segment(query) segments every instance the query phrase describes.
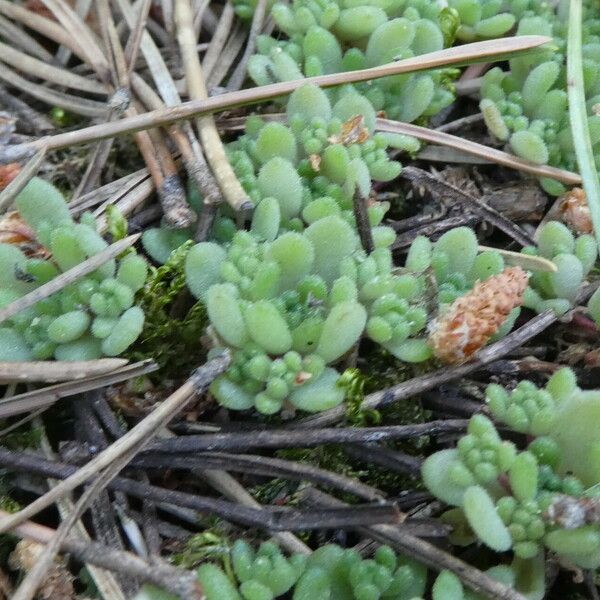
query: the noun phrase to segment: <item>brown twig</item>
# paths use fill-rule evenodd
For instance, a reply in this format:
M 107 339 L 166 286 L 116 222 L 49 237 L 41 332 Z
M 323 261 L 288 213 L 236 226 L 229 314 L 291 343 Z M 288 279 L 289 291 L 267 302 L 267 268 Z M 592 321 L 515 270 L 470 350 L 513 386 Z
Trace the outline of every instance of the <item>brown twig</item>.
M 314 84 L 324 88 L 405 73 L 459 65 L 480 60 L 486 61 L 529 50 L 552 40 L 543 36 L 519 36 L 462 45 L 372 68 L 348 72 L 343 72 L 268 85 L 215 96 L 202 100 L 194 100 L 183 103 L 178 106 L 150 112 L 107 125 L 96 125 L 69 132 L 44 137 L 31 143 L 4 149 L 0 157 L 0 163 L 11 162 L 31 154 L 40 148 L 57 149 L 173 123 L 180 120 L 203 116 L 223 110 L 267 100 L 288 94 L 305 84 Z M 547 167 L 543 170 L 546 175 L 574 184 L 580 183 L 579 175 Z M 535 167 L 524 161 L 516 161 L 511 164 L 523 164 L 523 170 Z M 392 130 L 398 125 L 393 121 L 389 123 Z M 509 155 L 500 153 L 504 162 Z M 0 0 L 1 9 L 7 0 Z M 476 144 L 480 151 L 486 147 Z M 437 132 L 437 136 L 446 136 Z
M 251 203 L 246 193 L 240 184 L 229 162 L 215 124 L 214 119 L 210 116 L 205 116 L 197 119 L 196 124 L 207 160 L 210 165 L 225 199 L 236 211 L 245 208 Z M 203 71 L 196 49 L 196 40 L 192 26 L 193 20 L 193 14 L 188 0 L 176 0 L 175 9 L 175 22 L 177 30 L 177 38 L 186 74 L 186 81 L 190 98 L 204 100 L 208 97 Z M 233 10 L 232 5 L 227 2 L 224 11 Z
M 166 399 L 151 413 L 121 438 L 91 461 L 52 490 L 36 500 L 20 511 L 0 521 L 0 532 L 8 531 L 45 508 L 89 479 L 135 447 L 143 440 L 147 443 L 156 432 L 167 423 L 195 397 L 204 392 L 214 378 L 226 369 L 230 361 L 229 353 L 209 362 L 197 369 L 183 385 Z
M 161 560 L 154 558 L 152 565 L 131 553 L 112 549 L 94 542 L 84 542 L 74 538 L 70 537 L 61 542 L 61 549 L 66 552 L 71 553 L 83 562 L 88 562 L 108 570 L 137 577 L 142 580 L 164 588 L 178 595 L 183 599 L 198 600 L 203 600 L 197 577 L 194 573 L 178 569 Z M 56 530 L 28 521 L 13 529 L 12 533 L 24 539 L 30 539 L 46 545 L 55 535 Z M 7 512 L 0 510 L 0 518 L 11 516 Z

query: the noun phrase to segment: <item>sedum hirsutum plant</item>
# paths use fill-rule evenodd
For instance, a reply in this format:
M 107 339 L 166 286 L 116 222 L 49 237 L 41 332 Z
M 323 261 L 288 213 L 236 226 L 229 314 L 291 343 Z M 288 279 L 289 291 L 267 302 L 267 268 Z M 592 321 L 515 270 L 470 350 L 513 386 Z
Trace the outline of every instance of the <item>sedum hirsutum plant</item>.
M 135 303 L 135 293 L 143 287 L 147 276 L 147 262 L 132 250 L 119 258 L 109 260 L 92 273 L 78 280 L 4 322 L 0 328 L 0 360 L 9 361 L 42 360 L 54 358 L 58 360 L 85 360 L 122 354 L 137 338 L 143 327 L 144 313 Z M 32 235 L 43 250 L 37 256 L 29 257 L 15 245 L 0 243 L 0 307 L 7 305 L 106 248 L 108 244 L 97 231 L 94 219 L 85 214 L 77 224 L 70 215 L 66 202 L 58 190 L 42 179 L 33 178 L 14 201 L 20 217 L 32 231 Z
M 247 542 L 238 539 L 231 548 L 226 570 L 213 563 L 206 563 L 200 566 L 197 573 L 206 600 L 274 600 L 279 597 L 294 600 L 421 600 L 426 590 L 428 572 L 425 566 L 408 557 L 398 554 L 388 546 L 379 546 L 371 559 L 366 559 L 354 550 L 331 544 L 320 547 L 310 555 L 296 554 L 286 557 L 274 543 L 262 543 L 256 552 Z M 493 567 L 486 572 L 489 576 L 524 593 L 532 599 L 544 585 L 544 564 L 539 561 L 524 561 L 516 558 L 512 564 Z M 485 597 L 464 588 L 455 574 L 443 570 L 435 579 L 431 592 L 432 600 L 484 600 Z M 145 586 L 133 600 L 176 600 L 175 596 L 156 588 Z
M 525 35 L 535 33 L 553 37 L 555 48 L 538 52 L 534 55 L 513 58 L 509 62 L 510 68 L 507 72 L 496 66 L 484 75 L 481 88 L 481 110 L 489 130 L 501 141 L 505 141 L 516 154 L 538 164 L 547 164 L 576 171 L 577 165 L 569 121 L 566 86 L 566 46 L 569 3 L 563 0 L 554 4 L 532 0 L 513 0 L 510 4 L 513 13 L 519 20 L 517 35 Z M 584 2 L 583 35 L 584 79 L 586 96 L 588 100 L 590 134 L 597 161 L 600 166 L 600 117 L 594 109 L 600 98 L 600 78 L 597 73 L 600 59 L 600 20 L 595 2 L 589 0 Z M 544 178 L 540 181 L 547 192 L 557 196 L 566 190 L 558 181 Z
M 533 274 L 530 279 L 530 285 L 525 294 L 524 305 L 538 312 L 549 309 L 558 314 L 564 313 L 573 305 L 580 287 L 594 265 L 597 258 L 597 245 L 593 235 L 585 234 L 575 237 L 571 231 L 562 223 L 555 221 L 549 221 L 540 228 L 536 247 L 527 247 L 522 251 L 527 254 L 537 255 L 551 260 L 556 266 L 557 270 L 553 273 L 538 272 Z
M 452 30 L 456 29 L 458 18 L 456 11 L 443 10 L 434 3 L 422 1 L 389 0 L 378 2 L 348 2 L 296 0 L 291 5 L 276 3 L 272 6 L 271 15 L 279 30 L 288 36 L 284 41 L 276 37 L 260 36 L 257 41 L 258 53 L 251 58 L 248 69 L 249 75 L 259 85 L 292 79 L 377 66 L 402 58 L 406 58 L 444 49 L 450 19 Z M 376 111 L 383 110 L 389 118 L 410 122 L 436 114 L 451 103 L 454 97 L 451 81 L 456 71 L 443 69 L 422 74 L 399 75 L 351 86 L 369 102 Z M 338 99 L 340 92 L 334 90 L 329 93 L 334 101 Z
M 232 547 L 230 559 L 233 572 L 228 576 L 221 567 L 211 563 L 203 564 L 198 570 L 198 577 L 207 600 L 272 600 L 285 597 L 294 600 L 384 600 L 418 600 L 425 590 L 428 569 L 413 560 L 403 556 L 399 556 L 388 546 L 379 546 L 372 559 L 363 559 L 358 552 L 335 545 L 322 546 L 310 555 L 296 554 L 286 557 L 274 543 L 263 543 L 256 552 L 245 542 L 238 539 Z M 137 596 L 135 600 L 169 600 L 174 597 L 160 591 L 144 590 Z
M 480 252 L 474 231 L 465 227 L 450 230 L 434 243 L 421 236 L 411 245 L 404 267 L 395 267 L 389 247 L 395 237 L 393 230 L 381 224 L 389 205 L 370 200 L 366 207 L 374 248 L 368 255 L 360 244 L 353 207 L 355 195 L 364 200 L 370 195 L 372 181 L 385 181 L 398 175 L 401 165 L 387 158 L 386 146 L 407 147 L 414 143 L 409 137 L 372 134 L 374 113 L 368 102 L 351 90 L 332 106 L 325 92 L 308 84 L 292 94 L 286 106 L 287 124 L 250 117 L 245 134 L 227 148 L 237 176 L 256 206 L 249 230 L 238 230 L 224 210 L 217 218 L 212 240 L 194 245 L 186 257 L 185 272 L 190 292 L 206 306 L 215 347 L 228 346 L 233 352 L 232 366 L 211 385 L 211 392 L 222 405 L 233 410 L 255 409 L 264 414 L 274 414 L 285 408 L 316 412 L 332 408 L 345 399 L 336 366 L 364 337 L 374 341 L 402 361 L 415 364 L 436 357 L 446 362 L 463 362 L 490 340 L 506 335 L 518 316 L 529 277 L 523 270 L 507 267 L 497 251 Z M 570 301 L 555 299 L 564 295 L 572 299 L 595 257 L 595 247 L 585 235 L 568 247 L 581 275 L 576 281 L 567 262 L 563 272 L 572 279 L 543 292 L 549 296 L 532 307 L 543 311 L 552 301 L 567 309 Z M 552 248 L 557 265 L 562 262 L 558 246 Z M 543 234 L 539 246 L 545 254 L 547 234 Z M 538 277 L 534 283 L 542 289 L 544 280 Z M 464 296 L 464 307 L 453 305 Z M 529 298 L 537 298 L 535 291 L 528 289 Z M 431 307 L 428 299 L 433 295 L 436 300 Z
M 586 568 L 597 568 L 600 564 L 600 527 L 596 520 L 578 518 L 586 502 L 595 497 L 600 479 L 600 436 L 597 425 L 600 414 L 600 392 L 579 390 L 572 370 L 564 367 L 552 376 L 544 388 L 539 388 L 530 381 L 521 381 L 512 392 L 495 383 L 487 387 L 486 404 L 492 417 L 507 427 L 527 436 L 526 447 L 521 450 L 512 442 L 502 438 L 491 420 L 481 414 L 471 417 L 466 435 L 460 438 L 455 448 L 438 451 L 425 460 L 422 471 L 425 484 L 434 495 L 453 507 L 445 516 L 459 533 L 453 541 L 464 546 L 478 540 L 498 553 L 512 550 L 519 561 L 532 564 L 541 560 L 545 549 L 554 552 L 564 563 Z M 527 597 L 543 598 L 543 585 L 539 594 Z

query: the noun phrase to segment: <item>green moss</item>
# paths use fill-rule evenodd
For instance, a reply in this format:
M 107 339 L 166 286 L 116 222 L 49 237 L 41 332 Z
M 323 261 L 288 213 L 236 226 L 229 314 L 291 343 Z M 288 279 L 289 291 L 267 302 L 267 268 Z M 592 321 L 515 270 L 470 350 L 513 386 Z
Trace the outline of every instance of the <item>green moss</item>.
M 188 295 L 186 285 L 184 270 L 185 259 L 192 244 L 191 240 L 173 252 L 169 260 L 162 266 L 152 270 L 145 286 L 138 294 L 137 303 L 144 310 L 146 317 L 144 328 L 137 342 L 127 357 L 133 360 L 154 359 L 160 367 L 159 379 L 184 377 L 195 367 L 203 363 L 205 352 L 201 340 L 207 324 L 206 310 L 203 304 L 196 303 L 186 310 L 185 301 Z M 180 306 L 184 309 L 182 315 L 178 314 Z

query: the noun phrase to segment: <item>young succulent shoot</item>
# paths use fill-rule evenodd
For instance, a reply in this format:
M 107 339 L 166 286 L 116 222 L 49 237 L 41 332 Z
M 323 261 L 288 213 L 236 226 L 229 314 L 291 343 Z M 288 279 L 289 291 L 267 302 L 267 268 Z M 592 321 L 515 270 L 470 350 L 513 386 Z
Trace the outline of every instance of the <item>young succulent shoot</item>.
M 85 276 L 4 322 L 0 331 L 0 361 L 42 360 L 89 360 L 107 356 L 118 356 L 133 344 L 140 334 L 144 323 L 144 313 L 135 303 L 135 295 L 145 284 L 148 269 L 146 261 L 132 250 L 119 258 L 110 260 L 89 275 Z M 66 202 L 58 190 L 44 180 L 34 177 L 16 198 L 15 205 L 20 216 L 35 234 L 36 242 L 43 248 L 42 257 L 29 257 L 15 245 L 0 243 L 0 279 L 2 286 L 0 293 L 0 306 L 5 306 L 101 251 L 109 245 L 97 231 L 93 217 L 84 214 L 79 224 L 71 218 Z
M 230 552 L 232 571 L 231 577 L 218 565 L 211 563 L 202 564 L 198 570 L 198 578 L 207 600 L 272 600 L 285 597 L 294 600 L 325 600 L 333 597 L 339 600 L 417 600 L 424 594 L 427 578 L 427 568 L 409 558 L 396 554 L 389 546 L 379 546 L 371 559 L 364 559 L 356 551 L 331 544 L 320 547 L 310 555 L 296 554 L 286 557 L 275 544 L 268 542 L 261 544 L 256 552 L 247 542 L 239 540 L 234 543 Z M 173 596 L 155 588 L 147 587 L 138 593 L 134 600 L 172 600 Z

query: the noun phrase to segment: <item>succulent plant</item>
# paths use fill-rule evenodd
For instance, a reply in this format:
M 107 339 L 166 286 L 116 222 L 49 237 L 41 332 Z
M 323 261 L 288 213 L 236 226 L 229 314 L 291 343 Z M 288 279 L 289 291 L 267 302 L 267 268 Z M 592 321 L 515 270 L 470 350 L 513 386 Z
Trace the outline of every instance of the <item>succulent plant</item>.
M 466 435 L 460 438 L 455 448 L 436 452 L 425 461 L 422 472 L 425 484 L 433 494 L 448 504 L 457 507 L 452 514 L 451 522 L 466 521 L 475 538 L 494 550 L 501 552 L 512 549 L 517 557 L 523 560 L 533 560 L 546 548 L 556 553 L 565 561 L 586 568 L 596 568 L 600 563 L 600 526 L 596 520 L 582 522 L 557 518 L 559 504 L 571 503 L 572 509 L 581 511 L 586 499 L 594 498 L 600 475 L 597 457 L 600 450 L 600 435 L 596 427 L 600 405 L 600 394 L 596 391 L 582 391 L 577 387 L 574 373 L 567 367 L 554 374 L 542 390 L 529 381 L 521 381 L 511 393 L 495 383 L 487 387 L 486 396 L 487 407 L 494 418 L 515 431 L 527 434 L 531 440 L 525 450 L 519 451 L 513 442 L 502 439 L 491 421 L 481 414 L 471 417 Z
M 287 597 L 297 600 L 325 600 L 331 598 L 338 600 L 416 600 L 424 593 L 427 577 L 427 569 L 412 559 L 397 555 L 389 546 L 379 546 L 372 559 L 363 559 L 356 551 L 331 544 L 320 547 L 310 555 L 294 554 L 286 558 L 274 543 L 263 543 L 256 552 L 246 542 L 239 540 L 234 543 L 230 555 L 233 571 L 230 577 L 217 565 L 211 563 L 203 564 L 198 570 L 198 577 L 207 600 L 270 600 Z M 135 600 L 172 600 L 172 596 L 163 592 L 147 589 L 139 593 Z
M 15 315 L 0 326 L 0 360 L 8 361 L 41 360 L 53 358 L 60 360 L 82 360 L 121 355 L 137 338 L 143 327 L 144 313 L 135 303 L 135 293 L 143 287 L 147 276 L 147 262 L 132 250 L 119 258 L 110 260 L 88 275 Z M 7 305 L 106 248 L 108 244 L 97 231 L 94 219 L 89 215 L 84 215 L 78 224 L 72 219 L 62 194 L 50 184 L 40 178 L 33 178 L 14 201 L 20 217 L 31 229 L 39 247 L 37 256 L 30 257 L 15 244 L 0 244 L 0 307 Z
M 577 171 L 577 166 L 569 121 L 566 86 L 566 45 L 569 2 L 561 1 L 554 5 L 536 0 L 514 0 L 509 3 L 513 14 L 518 20 L 517 35 L 541 34 L 553 37 L 555 49 L 544 50 L 528 56 L 510 59 L 508 72 L 496 66 L 484 75 L 481 90 L 481 110 L 489 130 L 500 140 L 506 142 L 514 153 L 537 164 L 547 164 Z M 600 117 L 592 110 L 600 97 L 600 80 L 597 76 L 599 59 L 600 25 L 595 4 L 589 0 L 584 2 L 583 45 L 585 92 L 588 99 L 589 129 L 597 164 L 600 165 L 599 143 L 600 139 Z M 542 177 L 541 182 L 545 190 L 552 195 L 559 195 L 565 191 L 564 185 L 555 180 Z

